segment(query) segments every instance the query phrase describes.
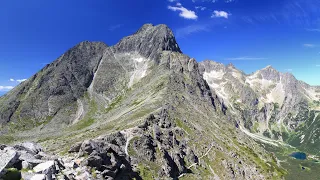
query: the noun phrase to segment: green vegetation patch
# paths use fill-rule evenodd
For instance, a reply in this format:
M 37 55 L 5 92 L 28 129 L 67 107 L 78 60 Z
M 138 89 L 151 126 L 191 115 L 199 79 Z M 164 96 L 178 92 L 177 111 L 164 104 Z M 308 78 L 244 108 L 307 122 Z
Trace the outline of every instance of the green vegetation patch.
M 154 179 L 153 174 L 149 167 L 148 167 L 143 164 L 139 164 L 137 168 L 138 168 L 139 174 L 140 175 L 142 179 Z
M 15 168 L 8 168 L 10 169 L 6 169 L 6 173 L 3 177 L 3 180 L 21 180 L 22 176 L 21 177 L 21 172 Z
M 175 121 L 177 126 L 186 131 L 188 134 L 192 134 L 193 132 L 191 128 L 189 127 L 183 122 L 179 119 L 176 119 Z
M 10 144 L 15 141 L 14 137 L 10 135 L 1 135 L 0 138 L 0 143 L 6 144 Z
M 111 102 L 111 103 L 105 110 L 106 113 L 110 112 L 112 110 L 119 104 L 120 104 L 123 99 L 123 96 L 121 95 L 117 97 Z

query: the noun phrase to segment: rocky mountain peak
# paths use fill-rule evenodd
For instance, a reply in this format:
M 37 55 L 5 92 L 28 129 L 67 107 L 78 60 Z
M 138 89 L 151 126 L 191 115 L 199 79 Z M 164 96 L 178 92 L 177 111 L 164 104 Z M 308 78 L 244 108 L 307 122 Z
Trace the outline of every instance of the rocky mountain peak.
M 115 45 L 116 52 L 135 52 L 150 59 L 157 59 L 160 55 L 162 51 L 170 51 L 182 53 L 178 44 L 177 43 L 173 33 L 171 29 L 167 26 L 162 24 L 155 26 L 151 24 L 145 24 L 134 34 L 130 36 L 123 38 L 119 43 Z
M 236 68 L 234 65 L 235 64 L 230 63 L 227 65 L 227 68 L 237 69 Z
M 280 72 L 279 72 L 270 65 L 268 65 L 268 66 L 258 71 L 257 70 L 257 74 L 261 75 L 261 78 L 267 80 L 276 81 L 280 81 Z
M 201 62 L 200 65 L 206 68 L 203 68 L 208 71 L 225 71 L 226 69 L 225 65 L 224 64 L 209 60 L 205 60 Z

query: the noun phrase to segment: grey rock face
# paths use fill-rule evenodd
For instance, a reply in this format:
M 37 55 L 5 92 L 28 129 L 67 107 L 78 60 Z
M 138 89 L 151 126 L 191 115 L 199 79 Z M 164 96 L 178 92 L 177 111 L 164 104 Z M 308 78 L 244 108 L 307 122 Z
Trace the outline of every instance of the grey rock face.
M 36 124 L 29 123 L 33 120 L 38 121 L 39 123 L 47 121 L 51 119 L 58 114 L 60 110 L 84 95 L 92 80 L 95 71 L 103 55 L 103 53 L 107 46 L 103 43 L 97 42 L 83 42 L 69 50 L 55 61 L 41 70 L 40 72 L 33 76 L 25 82 L 21 84 L 11 92 L 0 98 L 0 124 L 6 124 L 9 122 L 14 122 L 21 118 L 23 124 L 19 124 L 25 128 L 34 126 Z M 64 123 L 68 123 L 69 118 L 65 118 Z M 17 128 L 23 128 L 18 126 Z
M 133 35 L 124 38 L 115 46 L 115 50 L 120 53 L 137 52 L 147 58 L 152 59 L 158 59 L 161 53 L 166 50 L 176 52 L 182 53 L 177 43 L 171 30 L 165 25 L 160 25 L 154 26 L 151 24 L 145 24 Z

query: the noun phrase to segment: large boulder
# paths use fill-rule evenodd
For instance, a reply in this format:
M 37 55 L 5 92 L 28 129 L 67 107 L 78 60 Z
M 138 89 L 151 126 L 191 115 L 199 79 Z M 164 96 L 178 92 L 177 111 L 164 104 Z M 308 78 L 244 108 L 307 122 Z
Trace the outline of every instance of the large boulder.
M 27 162 L 30 166 L 30 168 L 32 168 L 41 163 L 42 163 L 46 162 L 43 160 L 37 159 L 34 155 L 29 153 L 25 151 L 20 151 L 19 154 L 20 155 L 19 158 L 22 162 Z
M 39 144 L 32 142 L 25 142 L 14 146 L 15 149 L 19 151 L 26 151 L 31 154 L 35 154 L 33 155 L 40 153 L 38 152 L 42 152 L 42 148 Z
M 10 148 L 4 148 L 4 150 L 0 150 L 0 178 L 5 172 L 5 168 L 8 167 L 9 167 L 15 164 L 18 160 L 19 156 L 18 154 L 14 149 Z
M 99 152 L 103 151 L 98 142 L 91 140 L 87 140 L 83 142 L 80 148 L 79 155 L 80 157 L 84 155 L 89 155 L 94 151 L 99 153 Z
M 47 161 L 47 162 L 39 164 L 35 167 L 33 169 L 35 173 L 40 174 L 45 174 L 46 178 L 46 179 L 50 180 L 52 179 L 52 175 L 55 174 L 55 162 L 53 161 Z
M 79 142 L 75 144 L 71 146 L 71 148 L 67 151 L 70 153 L 75 153 L 79 152 L 82 145 L 82 142 Z

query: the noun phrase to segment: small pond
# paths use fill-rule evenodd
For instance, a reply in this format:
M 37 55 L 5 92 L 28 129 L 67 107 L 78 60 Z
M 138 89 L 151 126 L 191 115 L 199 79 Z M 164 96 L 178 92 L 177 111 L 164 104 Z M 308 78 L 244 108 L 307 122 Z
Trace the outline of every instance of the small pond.
M 295 152 L 291 154 L 290 155 L 290 156 L 296 158 L 296 159 L 305 160 L 307 159 L 307 154 L 302 152 Z

